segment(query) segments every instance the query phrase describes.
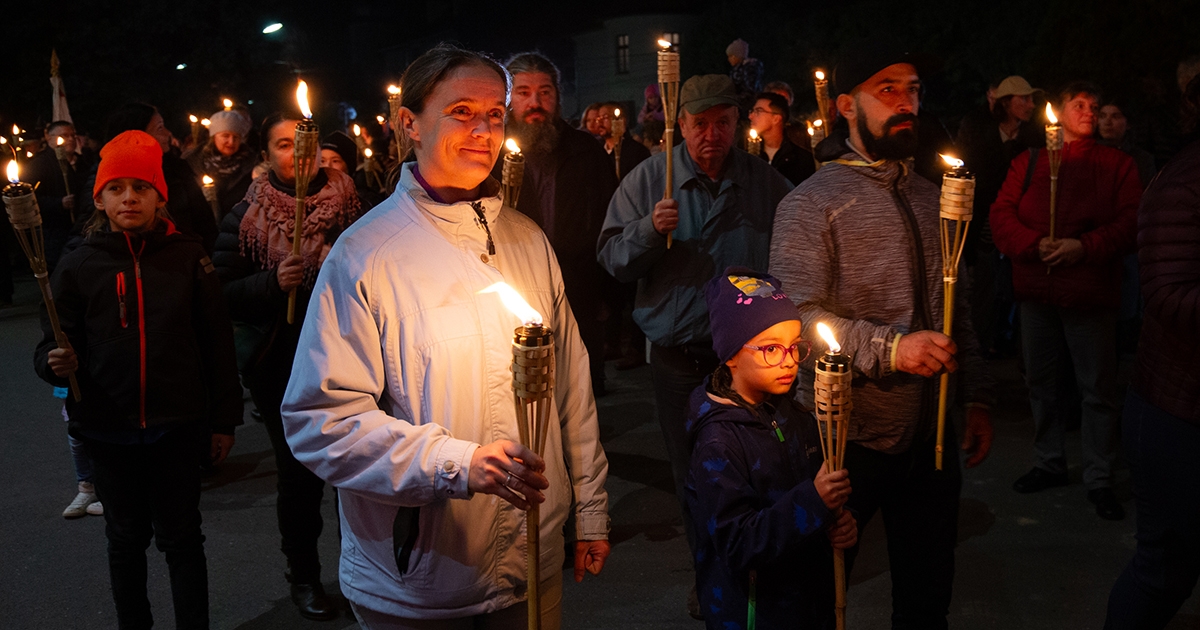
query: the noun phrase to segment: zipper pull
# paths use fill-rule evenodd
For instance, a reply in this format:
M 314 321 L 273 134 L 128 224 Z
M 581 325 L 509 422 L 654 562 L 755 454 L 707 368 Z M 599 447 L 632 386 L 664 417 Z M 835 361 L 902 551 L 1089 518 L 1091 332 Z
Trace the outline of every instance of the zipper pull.
M 116 279 L 119 311 L 119 315 L 122 328 L 127 328 L 128 324 L 127 319 L 127 309 L 125 301 L 125 297 L 126 293 L 125 289 L 124 272 L 119 272 Z
M 470 204 L 476 213 L 479 221 L 482 225 L 487 235 L 487 249 L 489 255 L 495 255 L 496 252 L 489 226 L 484 213 L 481 202 L 474 202 Z
M 771 423 L 779 442 L 781 443 L 785 442 L 785 439 L 780 428 L 777 423 L 773 418 Z

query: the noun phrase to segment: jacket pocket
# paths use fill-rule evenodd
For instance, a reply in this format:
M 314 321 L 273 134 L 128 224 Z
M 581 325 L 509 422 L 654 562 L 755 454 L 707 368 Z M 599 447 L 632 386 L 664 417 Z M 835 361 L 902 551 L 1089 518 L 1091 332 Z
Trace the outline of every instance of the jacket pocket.
M 413 550 L 420 532 L 420 507 L 399 507 L 393 522 L 393 549 L 398 573 L 402 579 L 410 571 L 410 562 Z

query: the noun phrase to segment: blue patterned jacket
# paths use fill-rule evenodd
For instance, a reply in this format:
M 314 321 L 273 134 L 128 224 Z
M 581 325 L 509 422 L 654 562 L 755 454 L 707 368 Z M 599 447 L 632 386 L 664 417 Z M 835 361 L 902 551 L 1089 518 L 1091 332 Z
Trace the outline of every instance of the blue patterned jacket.
M 757 628 L 823 628 L 832 623 L 834 602 L 832 551 L 825 529 L 832 518 L 812 483 L 823 461 L 816 421 L 785 395 L 757 406 L 757 415 L 728 401 L 708 395 L 708 379 L 691 394 L 687 428 L 694 446 L 686 488 L 687 504 L 697 532 L 695 559 L 698 595 L 709 630 L 746 629 L 751 575 L 754 571 Z

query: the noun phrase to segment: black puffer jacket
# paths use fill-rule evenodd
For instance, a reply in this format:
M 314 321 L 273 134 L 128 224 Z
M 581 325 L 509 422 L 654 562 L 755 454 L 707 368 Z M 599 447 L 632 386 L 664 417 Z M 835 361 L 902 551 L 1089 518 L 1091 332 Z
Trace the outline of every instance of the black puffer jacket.
M 62 258 L 51 282 L 62 328 L 79 358 L 78 381 L 82 400 L 66 399 L 71 428 L 112 431 L 187 423 L 209 423 L 215 432 L 231 434 L 243 415 L 241 389 L 237 381 L 233 342 L 221 288 L 214 269 L 197 238 L 181 234 L 169 220 L 143 235 L 106 231 L 97 233 Z M 35 351 L 35 367 L 40 377 L 57 386 L 67 386 L 67 380 L 56 377 L 47 365 L 48 354 L 57 344 L 43 309 L 43 339 Z
M 1194 142 L 1169 161 L 1143 196 L 1138 215 L 1138 257 L 1142 295 L 1145 305 L 1132 387 L 1150 403 L 1168 413 L 1200 426 L 1200 316 L 1200 142 Z

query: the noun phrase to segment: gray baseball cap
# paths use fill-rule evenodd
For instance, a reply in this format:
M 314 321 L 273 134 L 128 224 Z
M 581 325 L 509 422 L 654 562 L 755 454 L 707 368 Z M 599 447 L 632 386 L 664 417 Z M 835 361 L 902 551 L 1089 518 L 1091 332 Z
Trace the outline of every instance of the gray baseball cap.
M 682 85 L 680 92 L 680 107 L 684 109 L 691 114 L 698 114 L 717 105 L 728 105 L 737 106 L 738 102 L 732 80 L 726 75 L 709 74 L 711 75 L 697 75 L 690 78 Z

